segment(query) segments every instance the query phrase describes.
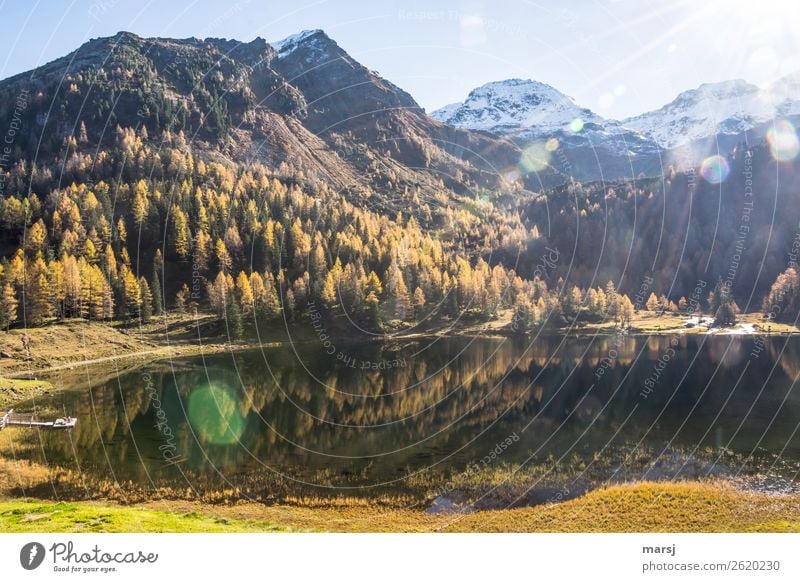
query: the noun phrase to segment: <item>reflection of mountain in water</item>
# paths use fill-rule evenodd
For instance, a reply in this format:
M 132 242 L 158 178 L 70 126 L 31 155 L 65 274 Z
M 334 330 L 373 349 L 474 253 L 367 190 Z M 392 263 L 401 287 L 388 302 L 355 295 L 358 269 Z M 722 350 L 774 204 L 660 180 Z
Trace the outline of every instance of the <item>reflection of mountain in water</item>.
M 479 459 L 510 434 L 520 434 L 520 440 L 503 453 L 503 462 L 521 462 L 534 452 L 539 459 L 570 452 L 590 455 L 613 439 L 612 446 L 631 446 L 640 442 L 658 452 L 666 446 L 688 449 L 728 447 L 748 455 L 756 443 L 770 452 L 784 448 L 800 415 L 800 399 L 790 395 L 779 409 L 795 375 L 800 341 L 775 338 L 768 340 L 768 348 L 754 359 L 751 339 L 694 336 L 635 338 L 629 336 L 588 339 L 538 338 L 533 346 L 509 340 L 442 339 L 401 346 L 339 346 L 361 361 L 395 363 L 385 369 L 360 369 L 307 347 L 228 355 L 177 363 L 174 367 L 154 366 L 148 373 L 132 372 L 93 388 L 55 396 L 53 403 L 82 418 L 70 439 L 57 435 L 42 435 L 48 461 L 74 466 L 76 453 L 82 469 L 140 481 L 164 473 L 166 448 L 182 458 L 181 466 L 195 471 L 246 472 L 262 465 L 296 473 L 326 469 L 336 472 L 367 468 L 378 480 L 445 460 L 441 467 L 460 467 Z M 39 436 L 29 435 L 25 452 L 38 457 Z M 796 436 L 783 454 L 800 458 L 800 443 Z M 774 373 L 769 373 L 783 349 Z M 646 383 L 652 389 L 642 396 Z

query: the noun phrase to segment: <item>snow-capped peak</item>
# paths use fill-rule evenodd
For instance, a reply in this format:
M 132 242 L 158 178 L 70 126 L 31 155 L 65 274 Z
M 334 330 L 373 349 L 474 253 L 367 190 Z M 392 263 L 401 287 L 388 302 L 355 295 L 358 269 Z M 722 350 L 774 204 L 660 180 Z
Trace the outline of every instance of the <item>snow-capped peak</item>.
M 271 45 L 278 54 L 279 59 L 287 56 L 299 47 L 308 43 L 309 38 L 313 44 L 317 40 L 312 38 L 320 35 L 325 36 L 324 30 L 318 29 L 310 29 L 304 30 L 296 34 L 291 35 L 282 40 L 271 43 Z
M 796 98 L 799 92 L 796 80 L 792 82 L 791 78 L 784 78 L 764 90 L 741 79 L 716 83 L 706 83 L 695 89 L 682 92 L 671 102 L 657 110 L 624 120 L 623 124 L 651 138 L 664 148 L 672 148 L 715 135 L 738 135 L 778 116 L 793 115 L 800 112 Z
M 503 134 L 511 134 L 520 132 L 542 134 L 552 133 L 567 128 L 573 120 L 580 119 L 585 123 L 602 123 L 603 119 L 587 109 L 579 107 L 571 97 L 565 95 L 549 85 L 532 80 L 510 79 L 502 81 L 488 83 L 471 91 L 465 102 L 448 105 L 432 113 L 432 117 L 446 123 L 469 129 L 485 130 Z

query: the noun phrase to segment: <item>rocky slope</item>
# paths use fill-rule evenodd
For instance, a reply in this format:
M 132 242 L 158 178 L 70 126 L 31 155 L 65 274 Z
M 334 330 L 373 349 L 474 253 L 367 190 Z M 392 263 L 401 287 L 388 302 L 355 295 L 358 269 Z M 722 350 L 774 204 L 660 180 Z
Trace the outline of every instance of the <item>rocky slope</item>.
M 219 39 L 147 39 L 125 32 L 89 41 L 71 53 L 37 69 L 0 81 L 0 125 L 7 126 L 16 117 L 20 126 L 8 164 L 20 159 L 56 168 L 72 139 L 86 145 L 107 146 L 115 137 L 116 127 L 146 128 L 150 140 L 162 139 L 164 132 L 183 132 L 185 139 L 212 158 L 262 162 L 277 168 L 286 163 L 310 180 L 324 181 L 338 190 L 391 192 L 410 189 L 431 196 L 445 192 L 464 193 L 507 187 L 502 170 L 519 161 L 519 149 L 511 143 L 488 134 L 459 129 L 429 118 L 409 94 L 355 61 L 323 31 L 313 29 L 271 45 L 260 37 L 248 43 Z M 22 95 L 25 107 L 14 106 Z

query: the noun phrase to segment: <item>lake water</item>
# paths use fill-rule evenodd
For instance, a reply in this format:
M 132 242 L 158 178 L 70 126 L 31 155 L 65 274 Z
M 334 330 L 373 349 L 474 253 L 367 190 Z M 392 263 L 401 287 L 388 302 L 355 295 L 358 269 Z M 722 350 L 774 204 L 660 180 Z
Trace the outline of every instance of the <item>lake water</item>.
M 18 431 L 15 454 L 91 476 L 144 486 L 169 482 L 241 484 L 265 474 L 308 489 L 358 488 L 363 492 L 417 487 L 424 479 L 483 471 L 527 471 L 543 483 L 567 480 L 581 488 L 607 481 L 715 476 L 737 479 L 751 476 L 760 486 L 779 489 L 791 483 L 800 462 L 800 390 L 792 387 L 800 369 L 800 338 L 713 336 L 638 337 L 621 335 L 591 338 L 540 337 L 533 340 L 450 338 L 328 346 L 308 344 L 162 362 L 117 374 L 92 369 L 74 386 L 47 399 L 16 406 L 17 410 L 77 416 L 77 428 L 70 432 Z

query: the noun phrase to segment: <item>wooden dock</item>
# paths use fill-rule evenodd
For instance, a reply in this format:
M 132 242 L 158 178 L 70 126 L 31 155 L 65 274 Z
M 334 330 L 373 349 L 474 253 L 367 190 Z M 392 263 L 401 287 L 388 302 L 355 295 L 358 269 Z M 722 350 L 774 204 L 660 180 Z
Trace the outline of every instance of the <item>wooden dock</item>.
M 13 408 L 4 413 L 0 417 L 0 430 L 10 426 L 37 428 L 48 430 L 61 430 L 74 428 L 77 422 L 77 418 L 67 417 L 61 417 L 51 421 L 38 421 L 33 414 L 14 413 Z

